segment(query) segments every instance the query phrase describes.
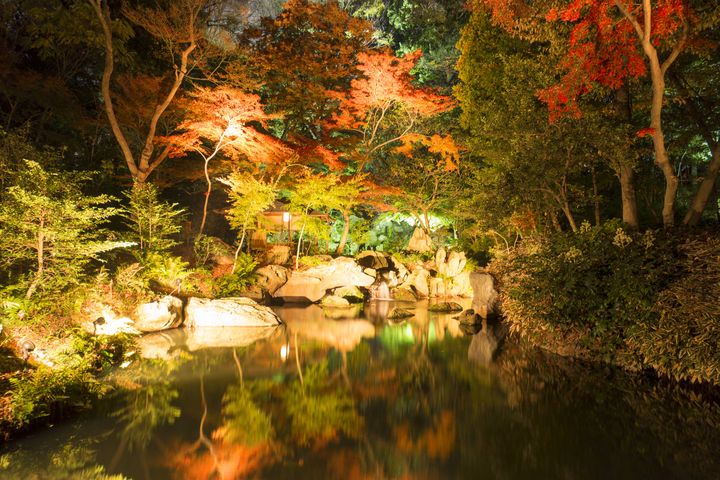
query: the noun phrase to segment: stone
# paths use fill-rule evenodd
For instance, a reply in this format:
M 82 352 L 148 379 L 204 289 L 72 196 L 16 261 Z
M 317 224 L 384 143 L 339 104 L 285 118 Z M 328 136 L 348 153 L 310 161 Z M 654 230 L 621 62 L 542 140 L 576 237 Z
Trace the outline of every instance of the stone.
M 217 237 L 207 236 L 208 259 L 215 265 L 234 265 L 234 251 L 233 247 Z
M 490 274 L 483 272 L 472 272 L 469 276 L 469 280 L 473 293 L 472 309 L 483 318 L 487 318 L 496 311 L 497 299 L 498 294 L 494 287 L 494 279 Z
M 258 269 L 255 273 L 256 279 L 256 283 L 271 295 L 272 295 L 282 286 L 288 281 L 289 271 L 287 268 L 279 265 L 268 265 Z
M 393 299 L 397 301 L 401 301 L 414 302 L 418 300 L 417 296 L 413 290 L 409 287 L 405 287 L 401 286 L 396 288 L 392 290 L 391 295 Z
M 427 310 L 434 312 L 459 312 L 463 311 L 463 307 L 457 303 L 453 302 L 440 302 L 430 306 Z
M 407 309 L 397 307 L 392 309 L 389 313 L 387 317 L 388 320 L 395 321 L 413 317 L 416 315 L 413 312 Z
M 467 309 L 455 318 L 462 324 L 473 325 L 482 325 L 482 318 L 478 315 L 477 315 L 473 309 Z
M 394 257 L 391 257 L 393 264 L 397 277 L 399 283 L 404 283 L 407 279 L 410 274 L 409 270 L 407 269 L 405 265 Z
M 375 270 L 392 268 L 391 262 L 388 254 L 381 252 L 369 250 L 359 253 L 355 258 L 357 263 L 361 266 L 367 268 L 371 268 Z
M 333 295 L 329 295 L 324 297 L 323 297 L 320 303 L 323 307 L 338 308 L 345 308 L 350 307 L 350 302 L 346 299 L 339 296 Z
M 259 258 L 259 265 L 285 265 L 289 263 L 291 254 L 290 245 L 273 245 L 273 246 L 263 251 Z
M 470 281 L 470 272 L 464 271 L 458 275 L 453 278 L 450 283 L 448 292 L 449 296 L 473 298 L 473 290 Z
M 431 276 L 430 272 L 423 268 L 417 268 L 409 278 L 408 281 L 414 289 L 419 299 L 420 298 L 425 298 L 429 297 L 429 280 Z
M 375 277 L 373 278 L 377 277 L 377 270 L 370 268 L 365 268 L 364 267 L 363 272 L 370 276 Z
M 326 264 L 319 265 L 300 271 L 293 271 L 287 282 L 272 295 L 276 298 L 281 298 L 286 302 L 303 302 L 315 303 L 322 299 L 328 291 L 339 287 L 352 286 L 367 288 L 374 283 L 375 278 L 365 273 L 362 268 L 350 257 L 339 257 Z
M 137 307 L 133 315 L 135 328 L 143 332 L 155 332 L 179 327 L 183 321 L 183 304 L 181 299 L 171 296 L 166 296 L 157 301 L 143 304 Z
M 238 292 L 238 296 L 251 299 L 256 302 L 262 304 L 266 303 L 268 299 L 269 295 L 266 290 L 259 285 L 253 284 Z
M 381 277 L 386 284 L 391 288 L 398 286 L 401 282 L 398 279 L 396 272 L 393 270 L 389 270 L 382 273 Z
M 282 323 L 278 316 L 268 307 L 260 305 L 251 299 L 242 297 L 217 299 L 205 299 L 190 297 L 187 302 L 185 309 L 185 326 L 189 328 L 212 327 L 251 327 L 274 326 Z
M 432 240 L 424 230 L 420 227 L 416 227 L 408 244 L 407 250 L 418 252 L 428 252 L 432 250 Z
M 159 359 L 169 360 L 180 356 L 184 350 L 193 351 L 209 348 L 244 347 L 272 336 L 280 330 L 276 327 L 207 327 L 195 329 L 181 328 L 147 334 L 139 338 L 137 342 L 142 358 Z
M 345 286 L 337 288 L 333 291 L 333 295 L 344 298 L 351 303 L 359 303 L 364 301 L 365 297 L 363 293 L 358 287 L 354 286 Z
M 438 277 L 430 277 L 429 280 L 429 297 L 434 298 L 439 298 L 447 296 L 447 292 L 446 283 L 445 279 Z

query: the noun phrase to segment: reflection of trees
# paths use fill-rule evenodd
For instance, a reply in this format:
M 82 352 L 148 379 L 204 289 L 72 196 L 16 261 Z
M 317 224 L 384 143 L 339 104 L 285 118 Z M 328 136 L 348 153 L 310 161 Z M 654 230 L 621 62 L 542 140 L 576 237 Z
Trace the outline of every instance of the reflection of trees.
M 119 377 L 119 382 L 130 390 L 123 394 L 123 404 L 112 414 L 122 426 L 121 435 L 121 442 L 111 463 L 112 470 L 128 448 L 132 452 L 135 448 L 143 451 L 150 441 L 155 430 L 160 426 L 173 423 L 181 415 L 181 410 L 172 404 L 179 395 L 176 386 L 171 380 L 170 374 L 178 365 L 179 361 L 145 360 L 133 371 L 132 381 Z M 145 460 L 144 453 L 142 459 L 144 465 Z
M 342 433 L 347 436 L 357 438 L 363 425 L 362 419 L 355 409 L 354 401 L 349 391 L 330 385 L 327 361 L 322 361 L 306 369 L 303 382 L 292 382 L 284 395 L 284 403 L 287 413 L 291 420 L 293 436 L 300 445 L 307 445 L 312 442 L 317 445 L 323 445 L 337 438 L 338 434 Z
M 0 478 L 15 479 L 21 479 L 86 480 L 128 480 L 124 476 L 107 474 L 103 466 L 97 464 L 96 445 L 100 438 L 78 438 L 74 435 L 67 438 L 64 443 L 52 448 L 13 452 L 0 456 Z

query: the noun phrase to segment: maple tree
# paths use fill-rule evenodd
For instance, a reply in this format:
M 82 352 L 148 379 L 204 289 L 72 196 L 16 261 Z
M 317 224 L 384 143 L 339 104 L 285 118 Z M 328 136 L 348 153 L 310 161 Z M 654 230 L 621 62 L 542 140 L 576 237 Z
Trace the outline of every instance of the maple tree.
M 618 90 L 626 79 L 642 77 L 649 73 L 652 85 L 652 96 L 649 127 L 638 131 L 639 136 L 651 136 L 654 146 L 655 162 L 664 174 L 666 184 L 662 212 L 663 223 L 667 227 L 674 226 L 674 207 L 678 186 L 678 179 L 667 151 L 662 120 L 662 113 L 667 72 L 687 45 L 688 34 L 692 13 L 684 0 L 574 0 L 545 10 L 545 19 L 550 22 L 560 21 L 572 24 L 567 55 L 559 67 L 566 72 L 559 83 L 539 91 L 538 96 L 549 105 L 551 122 L 561 116 L 579 117 L 580 113 L 577 101 L 580 96 L 589 92 L 597 84 Z M 491 7 L 494 19 L 500 24 L 512 29 L 513 19 L 519 9 L 531 7 L 517 0 L 480 0 L 480 3 Z M 669 52 L 663 57 L 660 48 Z
M 113 21 L 107 0 L 87 0 L 93 8 L 102 28 L 105 52 L 105 61 L 101 84 L 101 93 L 107 118 L 114 136 L 120 148 L 134 182 L 143 184 L 152 172 L 168 157 L 169 149 L 164 147 L 158 154 L 155 150 L 157 130 L 161 119 L 180 89 L 193 64 L 193 55 L 205 37 L 204 20 L 205 9 L 210 0 L 180 0 L 163 7 L 140 7 L 123 6 L 123 13 L 130 21 L 144 29 L 152 36 L 166 45 L 173 54 L 172 70 L 168 73 L 170 86 L 157 91 L 157 98 L 145 126 L 145 133 L 140 141 L 139 151 L 134 151 L 130 142 L 118 119 L 115 109 L 111 82 L 115 66 L 115 43 L 112 27 Z
M 205 194 L 202 219 L 199 229 L 199 235 L 203 233 L 206 220 L 209 199 L 212 189 L 212 182 L 209 171 L 209 163 L 220 154 L 233 160 L 248 159 L 255 163 L 272 163 L 290 154 L 289 150 L 280 142 L 249 124 L 253 122 L 262 123 L 277 116 L 266 114 L 258 96 L 246 93 L 239 89 L 226 87 L 211 88 L 199 87 L 188 94 L 188 98 L 182 105 L 185 119 L 177 125 L 175 133 L 159 138 L 158 141 L 166 145 L 165 150 L 168 157 L 181 157 L 190 152 L 198 153 L 203 160 L 203 172 L 207 187 Z

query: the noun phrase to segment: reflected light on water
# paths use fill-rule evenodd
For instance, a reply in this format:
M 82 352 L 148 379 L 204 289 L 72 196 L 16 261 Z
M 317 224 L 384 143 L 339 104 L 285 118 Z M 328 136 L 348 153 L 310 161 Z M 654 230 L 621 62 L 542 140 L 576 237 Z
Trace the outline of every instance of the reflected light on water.
M 287 359 L 289 355 L 289 351 L 290 349 L 289 344 L 285 344 L 281 346 L 280 353 L 280 357 L 284 363 Z

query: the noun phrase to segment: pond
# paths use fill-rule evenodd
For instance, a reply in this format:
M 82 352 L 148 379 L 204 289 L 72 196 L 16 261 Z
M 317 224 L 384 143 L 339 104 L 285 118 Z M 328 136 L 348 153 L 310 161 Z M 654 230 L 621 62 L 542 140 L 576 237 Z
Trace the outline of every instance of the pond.
M 144 355 L 158 358 L 140 360 L 115 374 L 115 381 L 124 387 L 83 418 L 34 433 L 4 448 L 0 476 L 22 479 L 91 478 L 174 479 L 297 478 L 320 479 L 403 478 L 580 479 L 718 478 L 720 474 L 720 408 L 697 393 L 610 369 L 552 356 L 510 340 L 504 343 L 495 359 L 488 358 L 484 333 L 466 337 L 453 315 L 427 312 L 427 304 L 415 304 L 416 317 L 396 324 L 385 319 L 393 302 L 374 302 L 356 310 L 323 311 L 319 306 L 276 308 L 287 325 L 274 329 L 178 331 L 152 335 L 142 341 Z

